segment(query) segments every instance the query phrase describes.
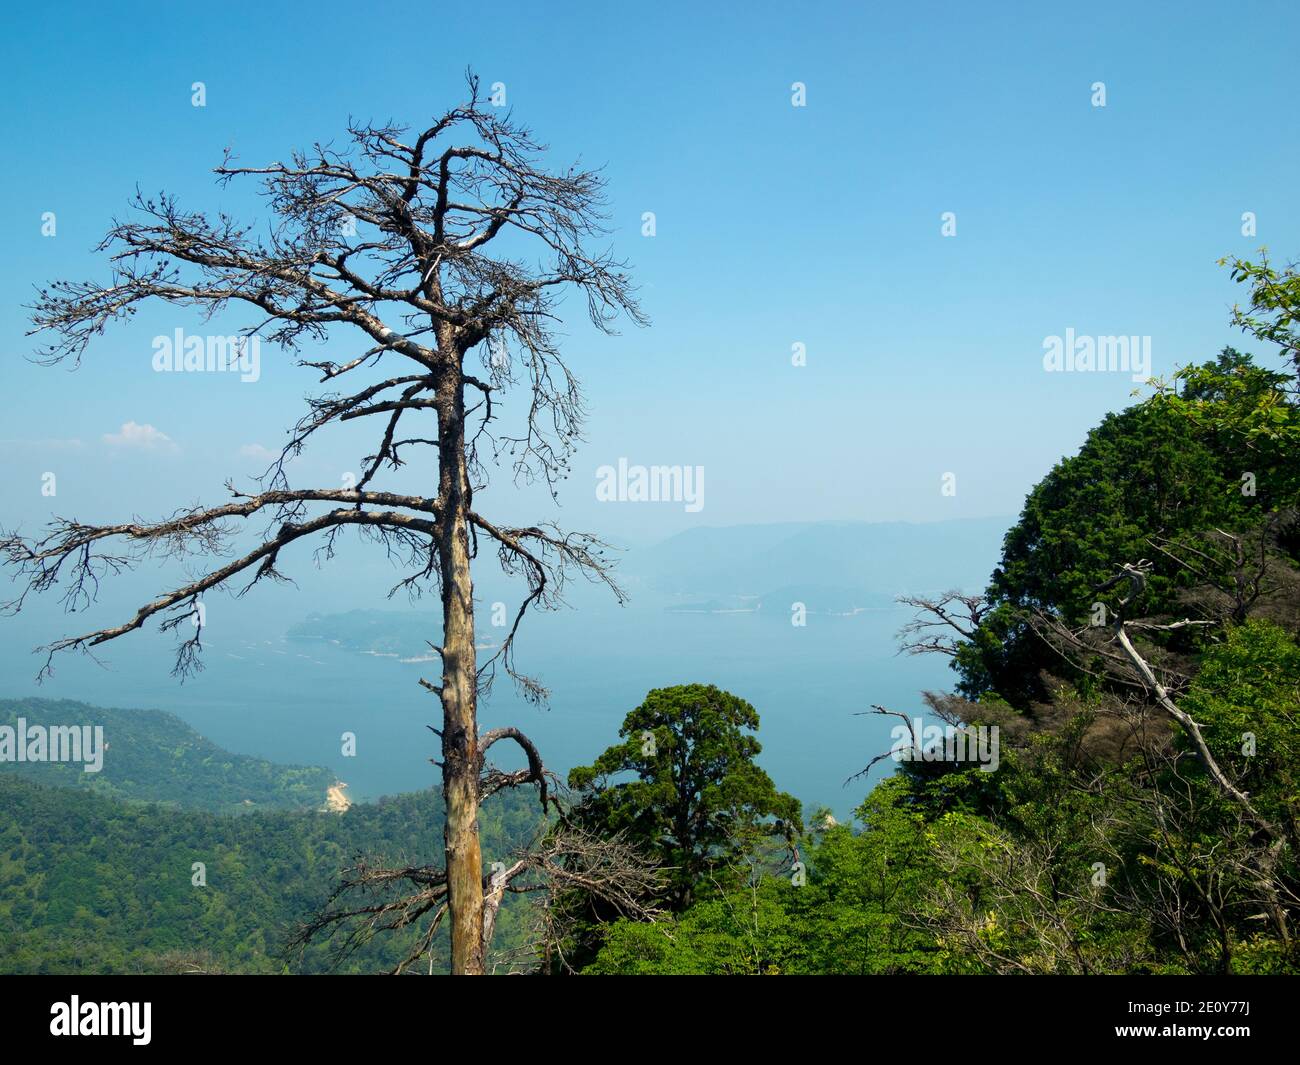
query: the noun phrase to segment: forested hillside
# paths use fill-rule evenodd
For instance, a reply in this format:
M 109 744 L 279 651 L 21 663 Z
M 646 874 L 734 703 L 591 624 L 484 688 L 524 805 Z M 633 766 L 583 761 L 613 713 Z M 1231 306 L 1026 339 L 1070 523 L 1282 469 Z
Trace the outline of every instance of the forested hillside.
M 0 699 L 0 726 L 15 726 L 21 717 L 30 726 L 97 726 L 103 728 L 103 739 L 111 751 L 97 772 L 85 772 L 82 763 L 62 761 L 14 761 L 0 763 L 0 773 L 14 773 L 35 781 L 63 787 L 87 788 L 100 795 L 142 800 L 180 807 L 237 813 L 265 808 L 310 809 L 323 807 L 334 773 L 323 767 L 288 766 L 225 751 L 171 714 L 164 711 L 94 707 L 74 700 Z
M 165 712 L 107 710 L 75 703 L 23 700 L 3 703 L 7 713 L 33 721 L 104 723 L 111 747 L 102 774 L 84 774 L 80 767 L 47 763 L 0 765 L 0 971 L 12 973 L 371 972 L 391 969 L 393 953 L 417 942 L 425 929 L 415 926 L 341 952 L 342 942 L 291 946 L 297 928 L 325 906 L 339 872 L 359 861 L 423 866 L 441 830 L 443 813 L 440 795 L 432 791 L 354 805 L 342 814 L 321 811 L 328 770 L 282 766 L 225 752 Z M 486 854 L 504 860 L 531 838 L 540 819 L 536 801 L 526 794 L 507 793 L 488 800 L 480 814 Z M 500 920 L 499 944 L 504 950 L 520 940 L 526 912 L 507 906 Z M 423 965 L 441 973 L 447 966 L 446 935 L 439 935 Z

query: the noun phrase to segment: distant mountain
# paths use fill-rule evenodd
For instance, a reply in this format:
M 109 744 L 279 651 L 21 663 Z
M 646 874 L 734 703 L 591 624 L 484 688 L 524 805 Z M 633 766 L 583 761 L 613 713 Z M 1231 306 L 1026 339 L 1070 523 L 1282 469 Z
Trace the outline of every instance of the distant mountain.
M 848 522 L 792 523 L 690 529 L 653 546 L 627 550 L 618 561 L 615 577 L 635 593 L 645 589 L 669 597 L 668 610 L 683 613 L 755 613 L 788 621 L 792 603 L 800 602 L 812 614 L 843 615 L 890 607 L 900 594 L 944 591 L 953 587 L 982 592 L 1001 551 L 1002 538 L 1013 521 L 1007 517 L 913 524 Z M 423 608 L 419 611 L 354 610 L 335 614 L 312 614 L 287 632 L 289 639 L 327 641 L 352 651 L 410 659 L 430 654 L 426 640 L 436 639 L 442 624 L 436 615 Z M 568 601 L 579 609 L 594 602 L 608 606 L 608 593 L 575 580 L 568 590 Z M 486 605 L 492 596 L 485 592 L 478 597 L 479 632 L 490 632 Z
M 759 598 L 762 612 L 788 624 L 792 604 L 801 602 L 809 613 L 828 615 L 852 615 L 865 610 L 892 609 L 895 604 L 895 595 L 879 592 L 871 592 L 861 588 L 837 586 L 823 586 L 809 583 L 788 585 L 766 593 Z
M 0 771 L 54 786 L 80 788 L 124 800 L 149 801 L 179 807 L 237 813 L 263 808 L 310 809 L 323 807 L 335 775 L 328 768 L 281 765 L 223 750 L 172 714 L 156 710 L 132 710 L 96 707 L 72 700 L 26 699 L 0 700 L 0 725 L 16 728 L 20 717 L 28 727 L 101 726 L 106 749 L 99 772 L 86 772 L 81 761 L 0 761 Z
M 441 617 L 426 610 L 417 612 L 358 609 L 336 614 L 312 614 L 288 630 L 286 637 L 297 640 L 322 640 L 352 651 L 397 657 L 411 657 L 431 653 L 426 641 L 436 639 L 441 630 Z
M 779 589 L 779 598 L 802 587 L 814 589 L 837 604 L 863 594 L 888 599 L 906 592 L 935 591 L 955 586 L 982 590 L 1000 553 L 1002 537 L 1013 522 L 1006 517 L 913 524 L 844 522 L 798 523 L 690 529 L 652 547 L 628 552 L 619 569 L 657 591 L 708 598 L 743 595 L 762 597 L 765 601 Z
M 431 614 L 426 610 L 410 611 L 357 609 L 345 612 L 330 614 L 313 613 L 287 630 L 286 639 L 303 641 L 324 641 L 349 651 L 408 661 L 434 661 L 434 656 L 429 643 L 438 640 L 442 624 L 440 616 Z M 488 629 L 491 610 L 480 603 L 477 622 L 480 633 Z M 495 648 L 496 643 L 490 636 L 482 635 L 477 643 L 480 650 Z
M 883 593 L 869 592 L 860 588 L 806 584 L 784 586 L 761 595 L 733 595 L 705 600 L 683 597 L 682 601 L 672 603 L 667 609 L 674 613 L 754 613 L 788 623 L 792 605 L 800 602 L 808 613 L 850 616 L 865 610 L 893 609 L 896 597 Z

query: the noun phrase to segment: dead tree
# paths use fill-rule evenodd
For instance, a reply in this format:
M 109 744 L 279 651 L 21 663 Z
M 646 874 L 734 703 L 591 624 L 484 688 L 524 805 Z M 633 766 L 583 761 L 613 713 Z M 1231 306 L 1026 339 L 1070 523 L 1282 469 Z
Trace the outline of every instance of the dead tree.
M 962 643 L 973 641 L 979 628 L 989 614 L 990 606 L 983 594 L 966 594 L 956 589 L 947 591 L 936 597 L 920 596 L 899 596 L 895 602 L 917 609 L 917 615 L 896 633 L 900 643 L 899 652 L 914 655 L 938 653 L 955 658 Z
M 523 746 L 531 767 L 512 783 L 542 780 L 537 752 L 515 729 L 479 736 L 475 704 L 500 665 L 535 700 L 546 690 L 514 669 L 514 638 L 529 607 L 554 607 L 565 579 L 576 572 L 614 587 L 599 540 L 547 526 L 511 527 L 488 520 L 474 507 L 491 467 L 512 466 L 516 481 L 542 479 L 552 491 L 566 473 L 583 412 L 578 384 L 561 355 L 554 329 L 560 296 L 577 291 L 594 326 L 609 333 L 620 316 L 644 323 L 625 265 L 589 244 L 604 240 L 603 181 L 594 171 L 544 169 L 541 146 L 526 129 L 480 100 L 476 78 L 469 76 L 469 100 L 420 130 L 350 123 L 343 149 L 321 144 L 267 167 L 242 166 L 227 152 L 218 180 L 258 179 L 276 222 L 268 232 L 182 209 L 171 196 L 135 197 L 131 219 L 114 223 L 97 250 L 109 254 L 110 281 L 59 281 L 37 291 L 31 331 L 55 338 L 38 353 L 47 363 L 78 363 L 91 339 L 150 300 L 200 309 L 208 317 L 235 306 L 252 316 L 241 335 L 278 345 L 327 382 L 358 382 L 316 397 L 254 492 L 236 491 L 225 505 L 181 510 L 161 521 L 94 525 L 58 518 L 40 539 L 4 535 L 0 549 L 27 586 L 10 607 L 20 608 L 27 594 L 59 587 L 72 607 L 93 599 L 100 578 L 152 556 L 227 555 L 230 560 L 142 606 L 119 625 L 62 639 L 49 647 L 44 673 L 59 650 L 89 651 L 156 618 L 167 631 L 191 619 L 203 593 L 243 582 L 240 595 L 262 579 L 281 579 L 280 553 L 302 539 L 320 535 L 326 555 L 348 526 L 379 542 L 410 568 L 395 590 L 438 589 L 442 604 L 441 678 L 420 682 L 440 700 L 447 898 L 454 973 L 477 974 L 484 970 L 484 894 L 477 820 L 485 752 L 504 739 Z M 360 419 L 375 419 L 377 445 L 351 488 L 293 488 L 285 467 L 322 429 Z M 508 573 L 523 576 L 527 587 L 502 645 L 484 664 L 476 662 L 471 561 L 486 541 Z M 381 471 L 400 468 L 421 448 L 436 455 L 437 483 L 421 494 L 399 494 L 376 487 Z M 512 435 L 496 432 L 497 401 L 518 384 L 527 414 Z M 303 344 L 340 343 L 342 333 L 361 341 L 346 358 L 312 361 Z M 234 550 L 234 519 L 266 519 L 265 531 L 248 550 Z M 179 645 L 177 672 L 198 668 L 201 627 Z M 481 372 L 468 361 L 474 351 L 484 353 Z
M 1179 705 L 1179 692 L 1188 680 L 1186 675 L 1153 664 L 1152 651 L 1140 651 L 1133 638 L 1138 633 L 1168 633 L 1191 627 L 1213 627 L 1220 622 L 1209 620 L 1146 621 L 1131 616 L 1144 592 L 1152 563 L 1144 558 L 1135 564 L 1122 563 L 1117 574 L 1095 590 L 1100 593 L 1118 586 L 1126 588 L 1113 611 L 1109 624 L 1071 628 L 1055 615 L 1039 611 L 1032 620 L 1036 633 L 1079 667 L 1108 682 L 1140 690 L 1160 713 L 1183 731 L 1212 786 L 1235 807 L 1243 823 L 1251 827 L 1258 842 L 1252 861 L 1268 914 L 1281 941 L 1291 943 L 1290 919 L 1284 897 L 1291 892 L 1275 875 L 1288 849 L 1297 843 L 1287 825 L 1265 815 L 1220 762 L 1206 741 L 1201 724 Z
M 1300 526 L 1300 510 L 1287 508 L 1268 514 L 1256 528 L 1241 533 L 1216 528 L 1180 542 L 1156 535 L 1147 538 L 1153 547 L 1193 579 L 1194 584 L 1179 595 L 1184 606 L 1205 617 L 1241 624 L 1251 617 L 1263 617 L 1294 627 L 1300 619 L 1295 607 L 1300 598 L 1300 577 L 1281 546 L 1282 537 L 1293 535 Z
M 647 900 L 662 891 L 662 869 L 620 835 L 598 836 L 572 823 L 558 801 L 543 799 L 556 816 L 541 825 L 535 839 L 482 878 L 485 958 L 501 905 L 507 896 L 529 897 L 534 904 L 529 940 L 504 961 L 511 971 L 536 971 L 540 959 L 546 972 L 557 952 L 561 952 L 575 916 L 571 911 L 574 893 L 601 900 L 615 916 L 650 922 L 661 916 L 660 910 Z M 377 934 L 420 929 L 405 954 L 390 971 L 393 976 L 415 971 L 414 966 L 426 955 L 432 967 L 434 939 L 449 910 L 447 871 L 430 866 L 390 865 L 364 857 L 344 871 L 325 905 L 299 925 L 289 943 L 290 951 L 303 949 L 312 941 L 329 941 L 336 965 Z
M 1096 592 L 1104 592 L 1118 585 L 1127 584 L 1127 594 L 1120 598 L 1108 625 L 1088 625 L 1073 630 L 1056 615 L 1041 611 L 1034 615 L 1033 623 L 1038 634 L 1067 658 L 1076 658 L 1080 668 L 1116 683 L 1140 689 L 1147 693 L 1164 714 L 1182 728 L 1191 741 L 1205 769 L 1219 790 L 1240 806 L 1252 820 L 1272 833 L 1274 829 L 1259 816 L 1247 798 L 1220 767 L 1203 736 L 1201 728 L 1174 700 L 1175 685 L 1188 679 L 1176 675 L 1160 677 L 1134 645 L 1130 630 L 1153 632 L 1172 632 L 1182 628 L 1215 625 L 1212 621 L 1186 619 L 1163 623 L 1135 619 L 1129 616 L 1144 590 L 1151 563 L 1144 559 L 1135 564 L 1122 564 L 1117 575 L 1097 588 Z M 1089 654 L 1096 657 L 1090 669 L 1084 658 Z

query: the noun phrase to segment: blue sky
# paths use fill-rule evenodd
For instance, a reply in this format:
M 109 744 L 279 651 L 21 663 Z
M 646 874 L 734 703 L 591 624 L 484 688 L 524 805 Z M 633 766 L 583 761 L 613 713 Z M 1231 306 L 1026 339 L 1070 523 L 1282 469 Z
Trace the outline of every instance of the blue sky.
M 70 5 L 13 12 L 3 43 L 4 228 L 0 453 L 6 487 L 0 525 L 32 527 L 51 511 L 99 521 L 221 498 L 221 481 L 260 470 L 252 450 L 276 446 L 316 378 L 267 351 L 258 383 L 152 373 L 150 338 L 199 319 L 164 307 L 100 337 L 77 373 L 29 365 L 23 303 L 32 284 L 54 277 L 107 277 L 91 248 L 136 187 L 175 192 L 187 206 L 266 218 L 251 188 L 219 190 L 209 172 L 229 144 L 251 165 L 342 134 L 348 116 L 417 124 L 461 99 L 465 66 L 506 85 L 509 104 L 551 147 L 557 167 L 577 158 L 606 168 L 617 250 L 632 261 L 653 326 L 608 340 L 573 320 L 568 350 L 589 397 L 587 436 L 556 515 L 546 500 L 499 481 L 482 509 L 507 521 L 547 518 L 633 540 L 653 540 L 691 526 L 823 519 L 916 520 L 1015 514 L 1027 490 L 1107 412 L 1126 405 L 1135 386 L 1127 374 L 1044 374 L 1042 340 L 1060 333 L 1150 335 L 1156 374 L 1242 341 L 1227 322 L 1237 291 L 1216 259 L 1267 245 L 1280 260 L 1300 254 L 1294 52 L 1300 12 L 1294 3 L 1046 4 L 513 4 L 485 4 Z M 706 468 L 706 506 L 597 503 L 595 468 L 620 459 Z M 360 437 L 335 436 L 299 468 L 304 479 L 333 483 L 365 453 Z M 169 440 L 113 439 L 128 422 L 151 426 Z M 57 504 L 39 492 L 45 471 L 58 472 Z M 791 107 L 793 82 L 807 84 L 807 107 Z M 191 107 L 192 82 L 206 83 L 207 106 Z M 957 236 L 941 236 L 942 212 L 956 213 Z M 1244 211 L 1258 216 L 1257 236 L 1241 235 Z M 56 213 L 57 236 L 41 236 L 41 216 Z M 644 211 L 656 213 L 656 236 L 640 235 Z M 807 366 L 790 366 L 795 342 L 806 344 Z M 1106 107 L 1091 106 L 1096 81 L 1106 83 Z M 956 473 L 956 495 L 940 493 L 947 472 Z

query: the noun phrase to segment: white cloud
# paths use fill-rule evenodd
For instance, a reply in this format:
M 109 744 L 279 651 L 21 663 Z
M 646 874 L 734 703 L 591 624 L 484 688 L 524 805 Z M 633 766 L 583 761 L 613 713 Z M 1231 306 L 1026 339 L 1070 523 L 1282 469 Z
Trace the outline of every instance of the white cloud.
M 240 456 L 266 462 L 272 461 L 279 456 L 274 452 L 260 444 L 255 443 L 242 445 L 239 450 Z
M 103 434 L 103 441 L 111 446 L 124 447 L 146 450 L 177 450 L 176 444 L 170 438 L 150 424 L 139 424 L 133 421 L 128 421 L 122 425 L 118 433 Z

